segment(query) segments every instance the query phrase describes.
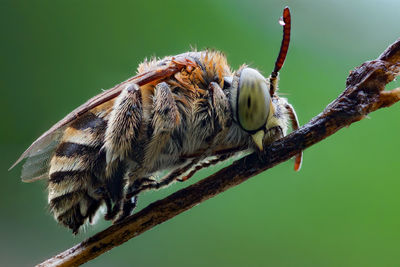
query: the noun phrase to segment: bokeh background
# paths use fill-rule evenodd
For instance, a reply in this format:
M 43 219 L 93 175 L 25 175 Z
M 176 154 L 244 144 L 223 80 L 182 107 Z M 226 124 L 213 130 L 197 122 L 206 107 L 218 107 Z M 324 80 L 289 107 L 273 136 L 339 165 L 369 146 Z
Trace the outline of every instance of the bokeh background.
M 146 57 L 178 54 L 194 47 L 219 49 L 225 52 L 233 69 L 246 62 L 269 75 L 280 47 L 282 29 L 277 22 L 283 7 L 289 5 L 292 11 L 292 40 L 287 60 L 281 74 L 280 88 L 296 109 L 302 125 L 317 114 L 344 89 L 345 80 L 351 69 L 365 61 L 376 58 L 388 45 L 400 37 L 400 0 L 381 0 L 257 1 L 216 0 L 194 1 L 77 1 L 36 1 L 0 0 L 0 86 L 1 90 L 0 173 L 0 266 L 32 266 L 107 227 L 109 223 L 101 220 L 76 237 L 56 223 L 47 211 L 45 182 L 25 184 L 19 180 L 21 165 L 9 172 L 8 168 L 34 139 L 69 112 L 104 88 L 109 88 L 133 75 L 139 62 Z M 399 266 L 400 262 L 400 138 L 400 104 L 381 110 L 305 151 L 303 169 L 298 173 L 293 172 L 293 161 L 286 162 L 180 215 L 90 262 L 85 266 Z M 189 184 L 176 184 L 162 191 L 145 193 L 140 199 L 140 208 L 216 171 L 221 166 L 201 171 Z M 399 87 L 400 83 L 393 82 L 389 88 Z

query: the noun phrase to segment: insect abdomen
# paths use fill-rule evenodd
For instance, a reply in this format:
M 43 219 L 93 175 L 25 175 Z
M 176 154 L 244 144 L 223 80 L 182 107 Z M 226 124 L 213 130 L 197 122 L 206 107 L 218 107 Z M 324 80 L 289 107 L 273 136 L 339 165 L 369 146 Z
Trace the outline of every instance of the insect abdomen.
M 88 219 L 91 221 L 102 202 L 101 197 L 95 192 L 101 183 L 100 179 L 103 166 L 104 157 L 100 151 L 103 143 L 106 121 L 91 112 L 88 112 L 66 128 L 60 143 L 51 159 L 49 174 L 49 182 L 48 187 L 49 191 L 48 200 L 51 211 L 56 219 L 64 225 L 71 228 L 75 234 L 81 225 Z

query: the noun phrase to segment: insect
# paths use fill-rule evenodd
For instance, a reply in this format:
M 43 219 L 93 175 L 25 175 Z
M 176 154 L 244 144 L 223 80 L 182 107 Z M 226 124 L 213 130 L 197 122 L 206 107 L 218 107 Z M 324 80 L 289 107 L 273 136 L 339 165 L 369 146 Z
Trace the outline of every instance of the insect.
M 299 127 L 295 111 L 286 99 L 277 96 L 278 73 L 284 63 L 289 46 L 291 21 L 289 8 L 285 8 L 280 22 L 283 26 L 283 38 L 280 51 L 273 72 L 267 79 L 254 69 L 244 65 L 233 73 L 222 52 L 214 51 L 189 52 L 157 60 L 145 61 L 139 65 L 137 75 L 94 97 L 73 111 L 43 134 L 25 151 L 11 168 L 26 158 L 21 177 L 23 181 L 28 182 L 44 179 L 48 180 L 48 201 L 51 212 L 59 223 L 69 228 L 76 234 L 84 223 L 91 222 L 101 206 L 106 206 L 105 219 L 118 222 L 131 214 L 136 205 L 138 194 L 143 191 L 162 188 L 174 182 L 187 180 L 198 170 L 225 160 L 243 151 L 257 151 L 261 153 L 266 145 L 286 135 L 290 123 L 293 130 Z M 301 169 L 302 153 L 295 156 L 295 170 Z M 166 170 L 170 172 L 162 178 L 157 177 Z

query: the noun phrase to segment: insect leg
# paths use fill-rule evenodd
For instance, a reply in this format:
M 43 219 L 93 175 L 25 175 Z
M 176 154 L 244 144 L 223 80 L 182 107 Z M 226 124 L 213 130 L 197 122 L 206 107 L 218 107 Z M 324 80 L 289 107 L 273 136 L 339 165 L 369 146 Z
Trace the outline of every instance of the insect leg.
M 172 183 L 176 181 L 182 182 L 187 180 L 193 176 L 198 170 L 211 166 L 230 158 L 234 154 L 226 154 L 218 156 L 214 159 L 200 163 L 201 159 L 199 158 L 194 159 L 187 164 L 180 168 L 176 169 L 164 177 L 158 182 L 150 183 L 144 185 L 136 188 L 127 195 L 128 198 L 136 195 L 144 191 L 154 189 L 158 189 L 169 186 Z M 191 171 L 188 174 L 182 177 L 187 171 Z
M 173 131 L 179 126 L 181 121 L 181 117 L 173 95 L 168 84 L 164 82 L 158 84 L 155 88 L 155 94 L 153 100 L 152 114 L 152 118 L 150 124 L 151 134 L 150 141 L 145 149 L 145 156 L 143 166 L 150 166 L 161 152 L 164 148 L 166 143 L 170 140 L 170 137 Z
M 227 97 L 221 88 L 217 83 L 213 82 L 209 83 L 209 88 L 212 92 L 212 98 L 214 110 L 214 115 L 215 119 L 218 123 L 222 130 L 227 129 L 225 128 L 229 127 L 232 122 L 230 106 L 229 101 Z
M 128 155 L 137 139 L 139 134 L 139 130 L 142 120 L 143 111 L 142 109 L 141 92 L 138 85 L 129 83 L 116 100 L 108 122 L 105 134 L 105 141 L 102 149 L 104 149 L 106 153 L 106 164 L 107 162 L 106 171 L 108 177 L 118 165 L 118 160 L 116 159 L 123 160 Z
M 167 186 L 176 181 L 178 177 L 193 167 L 198 160 L 196 159 L 189 163 L 183 167 L 175 170 L 165 177 L 158 182 L 156 180 L 149 178 L 143 178 L 135 180 L 133 184 L 129 187 L 127 191 L 123 202 L 120 208 L 120 212 L 117 217 L 114 221 L 114 223 L 118 223 L 131 214 L 134 208 L 136 207 L 137 203 L 138 194 L 144 191 L 155 189 L 159 189 Z
M 155 189 L 158 189 L 169 186 L 172 183 L 178 180 L 180 176 L 181 176 L 195 166 L 200 160 L 201 159 L 194 159 L 182 167 L 174 170 L 168 174 L 159 181 L 154 180 L 152 183 L 142 184 L 142 185 L 138 187 L 134 187 L 132 186 L 126 196 L 127 199 L 131 198 L 135 196 L 144 191 Z
M 121 213 L 119 213 L 118 217 L 112 222 L 114 223 L 118 223 L 131 214 L 134 209 L 136 208 L 137 204 L 137 196 L 133 196 L 132 198 L 126 199 L 123 201 L 121 209 Z
M 195 166 L 188 174 L 183 177 L 179 179 L 177 179 L 177 181 L 182 182 L 186 181 L 192 177 L 196 172 L 202 169 L 219 163 L 226 160 L 227 159 L 233 155 L 231 154 L 223 154 L 225 155 L 220 155 L 214 159 L 206 161 L 203 162 L 198 165 Z
M 211 108 L 212 112 L 212 116 L 213 122 L 209 125 L 213 125 L 212 130 L 212 135 L 206 138 L 211 141 L 209 143 L 209 148 L 204 155 L 209 157 L 212 153 L 212 150 L 219 144 L 223 143 L 223 139 L 232 122 L 231 112 L 230 107 L 229 101 L 227 97 L 224 92 L 218 84 L 212 81 L 209 85 L 209 90 L 212 95 L 211 99 L 212 103 Z
M 100 187 L 96 189 L 94 193 L 101 198 L 104 202 L 106 206 L 107 212 L 106 210 L 106 215 L 104 216 L 106 220 L 110 220 L 112 217 L 112 204 L 110 195 L 108 193 L 104 187 Z
M 228 154 L 218 155 L 216 158 L 206 162 L 201 163 L 197 165 L 200 162 L 201 158 L 196 158 L 192 160 L 181 168 L 176 169 L 164 177 L 159 181 L 147 177 L 135 180 L 133 184 L 129 187 L 126 193 L 123 201 L 118 208 L 114 206 L 112 218 L 114 218 L 119 211 L 118 217 L 114 221 L 114 223 L 118 223 L 131 214 L 137 203 L 138 194 L 144 191 L 163 188 L 168 186 L 172 183 L 176 181 L 182 182 L 187 180 L 193 176 L 198 170 L 214 165 L 225 160 L 234 155 L 233 153 L 226 153 Z M 191 171 L 182 178 L 178 178 L 183 176 L 187 171 Z
M 127 191 L 122 207 L 121 212 L 118 217 L 114 222 L 115 223 L 119 222 L 131 214 L 132 210 L 136 207 L 137 203 L 137 195 L 144 191 L 163 188 L 168 186 L 172 183 L 176 181 L 183 182 L 187 180 L 192 177 L 195 173 L 201 169 L 214 165 L 223 161 L 229 158 L 235 154 L 233 153 L 227 153 L 225 154 L 219 155 L 215 158 L 211 160 L 203 162 L 199 164 L 202 158 L 196 158 L 180 168 L 176 169 L 164 177 L 159 181 L 149 178 L 144 178 L 136 180 L 132 185 Z M 182 177 L 187 171 L 191 171 L 188 174 Z
M 145 178 L 135 179 L 133 183 L 133 184 L 128 187 L 125 191 L 125 193 L 124 198 L 119 201 L 114 207 L 111 214 L 108 218 L 108 219 L 112 219 L 116 218 L 113 222 L 113 223 L 117 223 L 124 219 L 126 217 L 130 215 L 137 205 L 137 201 L 138 197 L 137 194 L 132 194 L 131 192 L 136 189 L 139 188 L 143 187 L 145 185 L 156 182 L 156 180 L 152 178 L 144 177 Z

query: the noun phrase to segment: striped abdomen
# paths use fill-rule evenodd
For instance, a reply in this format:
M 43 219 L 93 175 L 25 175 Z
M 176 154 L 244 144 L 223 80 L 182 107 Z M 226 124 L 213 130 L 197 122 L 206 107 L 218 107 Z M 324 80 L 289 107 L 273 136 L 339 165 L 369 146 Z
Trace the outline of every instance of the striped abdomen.
M 81 225 L 88 219 L 91 221 L 96 212 L 103 201 L 101 197 L 96 191 L 102 183 L 101 179 L 104 166 L 104 153 L 100 153 L 104 138 L 104 134 L 107 124 L 106 120 L 92 112 L 88 112 L 76 120 L 66 128 L 59 144 L 51 159 L 49 173 L 49 181 L 48 188 L 49 192 L 48 199 L 51 211 L 59 222 L 70 228 L 76 233 Z

